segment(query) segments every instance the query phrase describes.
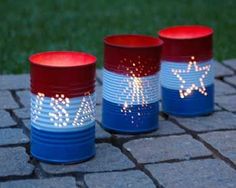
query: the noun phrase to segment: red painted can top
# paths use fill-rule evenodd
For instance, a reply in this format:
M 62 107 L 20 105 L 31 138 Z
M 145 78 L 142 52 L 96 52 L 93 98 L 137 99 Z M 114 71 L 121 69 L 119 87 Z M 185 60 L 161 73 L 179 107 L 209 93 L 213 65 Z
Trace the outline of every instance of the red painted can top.
M 159 38 L 163 40 L 164 42 L 162 55 L 162 59 L 164 60 L 178 62 L 187 62 L 194 56 L 197 61 L 202 61 L 211 59 L 213 55 L 213 29 L 209 27 L 200 25 L 185 25 L 181 26 L 175 26 L 166 28 L 159 31 Z
M 63 51 L 52 51 L 48 52 L 45 52 L 34 54 L 29 57 L 29 61 L 31 66 L 31 92 L 35 94 L 40 93 L 44 93 L 48 97 L 52 97 L 58 94 L 63 94 L 67 97 L 76 97 L 83 96 L 89 93 L 93 93 L 95 86 L 96 57 L 92 55 L 83 52 Z
M 163 42 L 159 39 L 151 36 L 132 34 L 124 34 L 122 35 L 114 35 L 108 36 L 104 38 L 104 67 L 108 70 L 116 73 L 123 74 L 129 76 L 141 77 L 150 75 L 154 74 L 160 70 L 160 65 L 161 51 Z

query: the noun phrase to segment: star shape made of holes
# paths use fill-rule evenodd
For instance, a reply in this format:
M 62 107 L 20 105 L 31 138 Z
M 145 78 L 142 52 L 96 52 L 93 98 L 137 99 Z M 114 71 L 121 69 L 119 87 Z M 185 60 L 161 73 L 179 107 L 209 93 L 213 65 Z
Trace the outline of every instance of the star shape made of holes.
M 186 70 L 177 69 L 173 69 L 171 70 L 173 74 L 177 77 L 180 82 L 180 86 L 179 93 L 181 98 L 184 98 L 190 95 L 191 95 L 194 90 L 199 92 L 203 95 L 207 96 L 207 93 L 206 88 L 204 82 L 204 80 L 208 74 L 211 68 L 211 65 L 199 66 L 198 66 L 196 61 L 195 60 L 194 56 L 192 56 L 190 61 L 189 62 Z M 183 75 L 186 74 L 191 74 L 191 71 L 199 72 L 203 72 L 202 73 L 198 79 L 199 83 L 200 86 L 197 86 L 196 83 L 192 83 L 190 87 L 186 87 L 185 85 L 187 81 L 183 78 Z

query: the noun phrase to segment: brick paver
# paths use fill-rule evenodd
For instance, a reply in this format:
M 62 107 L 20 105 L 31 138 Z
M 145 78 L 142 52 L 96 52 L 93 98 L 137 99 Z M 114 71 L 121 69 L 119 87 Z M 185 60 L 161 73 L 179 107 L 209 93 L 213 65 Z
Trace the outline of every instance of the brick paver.
M 215 65 L 215 75 L 218 79 L 218 77 L 231 76 L 234 74 L 233 70 L 225 66 L 218 62 L 216 62 Z
M 0 94 L 0 109 L 14 109 L 19 107 L 19 106 L 13 98 L 10 92 L 8 91 L 1 91 Z
M 30 109 L 28 106 L 27 108 L 23 108 L 17 109 L 14 110 L 15 115 L 19 118 L 26 119 L 30 118 Z
M 203 134 L 200 135 L 200 137 L 211 145 L 218 150 L 221 154 L 230 159 L 236 164 L 236 131 L 224 131 L 222 132 L 214 132 Z
M 97 105 L 96 108 L 96 119 L 100 124 L 102 120 L 102 105 Z
M 102 110 L 102 70 L 97 70 L 97 80 L 96 85 L 97 89 L 96 142 L 96 157 L 84 163 L 67 165 L 49 164 L 38 161 L 30 156 L 30 107 L 29 74 L 19 75 L 8 75 L 0 76 L 0 188 L 29 188 L 33 187 L 37 188 L 41 187 L 60 188 L 68 187 L 85 188 L 107 187 L 112 188 L 140 187 L 189 188 L 189 187 L 196 188 L 200 187 L 215 188 L 221 187 L 232 188 L 236 187 L 236 92 L 236 65 L 235 60 L 225 60 L 224 64 L 216 63 L 216 82 L 215 112 L 209 116 L 192 118 L 179 118 L 160 114 L 159 129 L 151 133 L 138 135 L 128 135 L 112 134 L 107 132 L 100 127 L 102 122 L 101 118 Z
M 25 180 L 11 181 L 0 183 L 0 187 L 3 188 L 75 188 L 77 187 L 76 184 L 75 178 L 71 177 L 60 177 L 62 178 L 56 177 L 58 178 L 39 179 L 41 180 L 33 179 Z
M 125 188 L 131 187 L 138 188 L 155 188 L 155 186 L 153 183 L 143 172 L 135 170 L 131 170 L 133 171 L 116 172 L 104 173 L 98 173 L 85 175 L 85 181 L 89 188 L 106 188 L 110 187 Z
M 236 94 L 236 89 L 229 85 L 219 80 L 216 80 L 215 83 L 215 89 L 216 87 L 215 91 L 215 95 L 218 96 L 233 94 Z
M 0 146 L 6 145 L 17 144 L 24 144 L 29 142 L 29 138 L 24 134 L 22 129 L 16 128 L 8 128 L 6 129 L 0 129 Z
M 225 129 L 236 129 L 236 115 L 230 112 L 220 111 L 221 112 L 216 112 L 209 116 L 202 117 L 188 118 L 182 118 L 172 117 L 175 119 L 182 125 L 187 128 L 194 131 L 199 132 L 209 131 Z
M 199 160 L 188 161 L 173 163 L 165 163 L 161 164 L 147 165 L 146 167 L 153 175 L 159 182 L 163 187 L 167 188 L 171 188 L 175 187 L 180 188 L 223 188 L 234 188 L 236 184 L 236 175 L 235 170 L 232 169 L 223 162 L 219 160 L 211 159 Z
M 207 156 L 211 155 L 211 152 L 204 147 L 203 144 L 193 139 L 191 136 L 187 135 L 181 135 L 179 136 L 171 136 L 156 138 L 144 138 L 136 140 L 133 140 L 125 144 L 124 146 L 134 157 L 139 163 L 151 163 L 172 160 L 177 160 L 193 158 L 194 157 Z
M 25 148 L 21 147 L 12 147 L 10 148 L 0 148 L 0 177 L 17 176 L 21 176 L 28 175 L 32 174 L 34 167 L 33 165 L 28 163 L 29 159 L 29 157 L 25 151 Z
M 231 76 L 233 77 L 225 77 L 224 80 L 229 83 L 236 87 L 236 76 Z M 236 62 L 235 63 L 236 65 Z
M 102 104 L 102 86 L 98 85 L 97 87 L 96 85 L 96 100 L 97 104 L 100 104 L 98 105 Z
M 3 127 L 10 127 L 16 125 L 16 123 L 12 118 L 8 112 L 3 110 L 0 110 L 0 118 L 1 116 L 0 121 L 0 125 L 1 129 Z
M 0 90 L 12 90 L 25 89 L 29 88 L 29 75 L 27 74 L 24 74 L 20 75 L 0 75 Z
M 227 110 L 232 112 L 236 112 L 236 95 L 231 95 L 229 96 L 222 96 L 216 97 L 216 103 L 223 108 Z
M 224 64 L 236 71 L 236 59 L 231 59 L 223 61 Z
M 20 91 L 16 92 L 18 97 L 19 97 L 20 101 L 21 104 L 25 107 L 29 108 L 30 106 L 30 94 L 29 90 L 23 90 L 25 91 Z
M 134 165 L 125 155 L 121 153 L 120 149 L 119 149 L 115 147 L 110 144 L 103 143 L 101 144 L 97 144 L 97 148 L 96 157 L 86 162 L 80 164 L 61 166 L 63 165 L 55 165 L 43 163 L 41 163 L 42 168 L 47 172 L 51 174 L 58 174 L 72 172 L 102 172 L 107 171 L 122 170 L 132 168 L 134 167 Z

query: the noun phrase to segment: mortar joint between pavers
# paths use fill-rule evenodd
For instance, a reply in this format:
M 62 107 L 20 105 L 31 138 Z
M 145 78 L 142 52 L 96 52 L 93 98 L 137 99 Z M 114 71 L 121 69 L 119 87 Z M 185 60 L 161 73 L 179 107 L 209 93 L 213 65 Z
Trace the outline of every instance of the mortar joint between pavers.
M 233 74 L 236 74 L 236 70 L 232 68 L 232 67 L 228 65 L 223 62 L 222 63 L 223 65 L 228 68 L 232 71 L 235 73 Z
M 158 188 L 162 188 L 157 179 L 155 179 L 151 173 L 151 172 L 148 171 L 143 164 L 138 163 L 138 162 L 135 158 L 128 150 L 123 147 L 123 143 L 118 141 L 120 140 L 118 139 L 116 139 L 112 134 L 112 139 L 111 144 L 115 147 L 119 148 L 124 155 L 135 164 L 135 169 L 138 170 L 142 171 L 145 174 L 150 178 L 154 185 Z
M 9 90 L 14 100 L 19 106 L 21 108 L 25 107 L 24 104 L 22 104 L 19 97 L 16 93 L 16 90 Z
M 200 142 L 201 141 L 205 146 L 206 147 L 213 153 L 213 154 L 216 158 L 220 159 L 224 162 L 229 166 L 235 170 L 236 170 L 236 166 L 233 161 L 232 161 L 227 157 L 225 156 L 219 151 L 210 144 L 201 138 L 202 137 L 197 136 Z
M 226 157 L 222 154 L 215 148 L 211 145 L 199 137 L 197 132 L 191 130 L 187 128 L 176 120 L 171 117 L 168 119 L 177 125 L 181 128 L 185 130 L 187 134 L 189 134 L 194 139 L 198 141 L 204 145 L 208 150 L 212 152 L 214 157 L 218 158 L 227 164 L 227 165 L 236 170 L 236 166 L 230 159 Z
M 167 163 L 172 164 L 170 163 L 175 163 L 187 161 L 203 160 L 206 159 L 214 159 L 214 156 L 212 155 L 207 155 L 203 156 L 191 157 L 187 159 L 173 159 L 160 161 L 156 162 L 154 162 L 140 163 L 143 165 L 153 165 Z
M 88 186 L 87 186 L 85 181 L 84 178 L 85 174 L 83 173 L 84 174 L 80 173 L 82 174 L 78 174 L 75 176 L 76 182 L 76 186 L 79 188 L 88 188 Z M 84 183 L 82 185 L 78 183 L 80 182 Z
M 31 179 L 35 179 L 35 176 L 34 178 L 33 174 L 29 175 L 22 175 L 24 176 L 16 175 L 11 175 L 3 177 L 0 176 L 0 181 L 1 183 L 14 180 L 22 180 Z
M 236 85 L 235 85 L 231 83 L 226 81 L 227 80 L 222 80 L 223 83 L 227 84 L 236 89 Z M 230 95 L 235 95 L 235 93 L 233 94 L 227 94 Z
M 81 172 L 72 172 L 58 173 L 60 174 L 54 173 L 49 173 L 44 170 L 39 163 L 38 165 L 37 163 L 37 170 L 39 171 L 35 172 L 38 178 L 38 179 L 47 178 L 63 177 L 66 176 L 72 176 L 77 179 L 78 176 L 84 176 L 85 173 Z
M 23 127 L 23 123 L 21 119 L 18 117 L 17 116 L 14 112 L 14 109 L 5 109 L 5 111 L 7 111 L 10 115 L 10 116 L 13 120 L 14 122 L 15 120 L 16 124 L 14 127 L 18 128 L 22 128 Z
M 186 135 L 186 132 L 181 132 L 183 133 L 173 133 L 157 135 L 147 135 L 143 134 L 139 135 L 132 135 L 132 137 L 119 137 L 116 135 L 112 135 L 115 137 L 113 138 L 119 140 L 119 142 L 123 144 L 124 144 L 130 141 L 139 139 L 158 138 L 172 136 L 177 136 Z

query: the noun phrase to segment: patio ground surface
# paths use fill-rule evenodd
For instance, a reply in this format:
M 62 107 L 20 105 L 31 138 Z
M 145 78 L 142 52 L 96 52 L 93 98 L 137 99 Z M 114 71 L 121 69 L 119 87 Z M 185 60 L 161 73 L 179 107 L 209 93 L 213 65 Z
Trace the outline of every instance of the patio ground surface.
M 89 161 L 83 163 L 70 165 L 57 165 L 47 164 L 36 160 L 31 157 L 29 148 L 30 138 L 30 126 L 29 122 L 30 114 L 29 75 L 4 75 L 0 76 L 0 188 L 36 188 L 41 187 L 64 188 L 85 187 L 94 188 L 113 187 L 124 188 L 128 187 L 141 188 L 147 187 L 184 188 L 197 188 L 201 187 L 214 188 L 236 188 L 236 60 L 226 60 L 221 64 L 217 63 L 215 85 L 216 83 L 215 111 L 211 116 L 192 118 L 177 118 L 160 113 L 160 126 L 159 130 L 152 133 L 134 136 L 130 135 L 118 135 L 109 133 L 100 128 L 101 123 L 102 71 L 97 69 L 97 93 L 98 97 L 97 104 L 96 146 L 97 152 L 96 157 Z

